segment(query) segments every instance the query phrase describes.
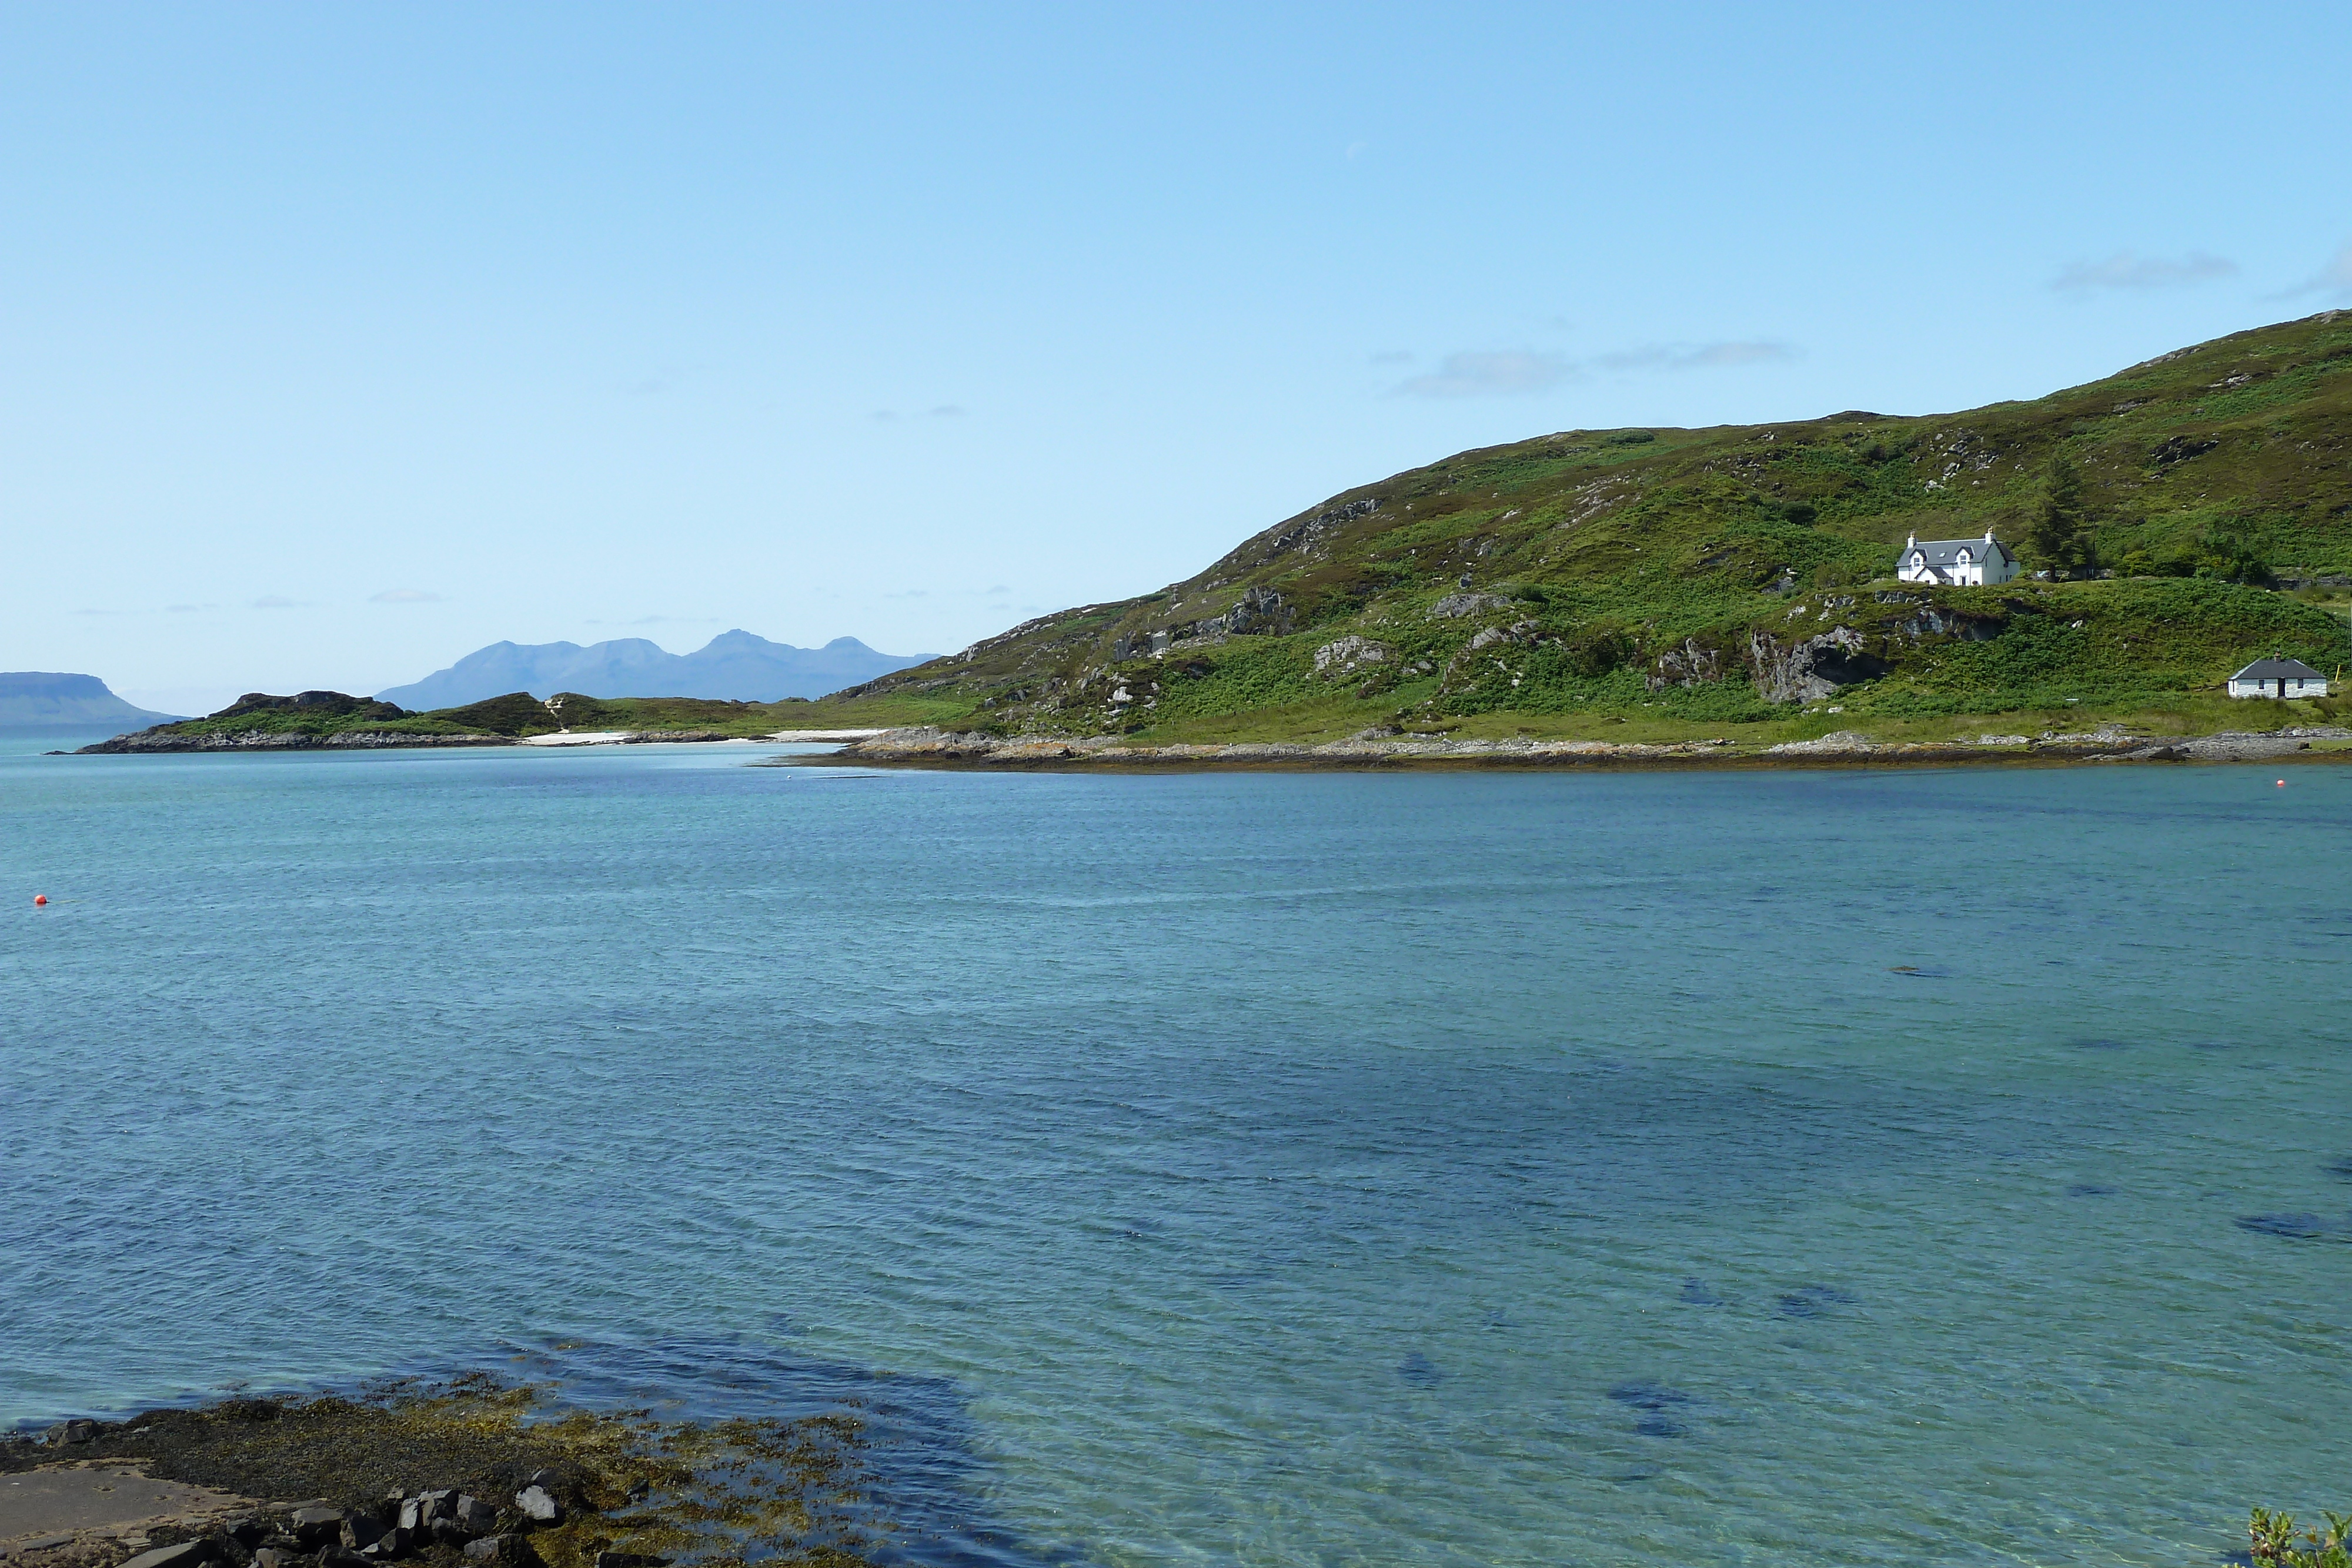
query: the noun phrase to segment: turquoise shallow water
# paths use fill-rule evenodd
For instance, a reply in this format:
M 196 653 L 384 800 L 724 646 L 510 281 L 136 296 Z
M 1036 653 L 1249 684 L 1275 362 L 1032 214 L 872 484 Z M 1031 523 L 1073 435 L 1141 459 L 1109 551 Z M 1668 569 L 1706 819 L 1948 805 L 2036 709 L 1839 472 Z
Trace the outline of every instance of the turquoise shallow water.
M 855 1397 L 881 1412 L 916 1562 L 2200 1563 L 2235 1546 L 2249 1503 L 2343 1507 L 2352 1341 L 2352 918 L 2345 900 L 2352 769 L 2208 769 L 1698 774 L 983 776 L 748 768 L 739 746 L 548 753 L 0 760 L 0 958 L 9 995 L 0 1074 L 0 1422 L 112 1410 L 214 1390 L 490 1363 L 691 1410 L 815 1406 Z

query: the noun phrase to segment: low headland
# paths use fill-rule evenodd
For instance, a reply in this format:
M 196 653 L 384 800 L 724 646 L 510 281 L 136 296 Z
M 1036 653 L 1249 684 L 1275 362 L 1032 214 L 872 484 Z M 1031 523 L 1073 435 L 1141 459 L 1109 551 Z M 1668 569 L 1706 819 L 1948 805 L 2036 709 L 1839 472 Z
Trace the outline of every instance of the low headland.
M 319 689 L 289 695 L 249 694 L 215 714 L 117 736 L 80 748 L 78 754 L 128 755 L 192 752 L 495 747 L 608 739 L 618 742 L 688 742 L 794 737 L 857 739 L 872 730 L 816 721 L 807 698 L 759 703 L 683 698 L 600 699 L 565 692 L 546 702 L 522 691 L 454 708 L 415 713 L 380 700 Z

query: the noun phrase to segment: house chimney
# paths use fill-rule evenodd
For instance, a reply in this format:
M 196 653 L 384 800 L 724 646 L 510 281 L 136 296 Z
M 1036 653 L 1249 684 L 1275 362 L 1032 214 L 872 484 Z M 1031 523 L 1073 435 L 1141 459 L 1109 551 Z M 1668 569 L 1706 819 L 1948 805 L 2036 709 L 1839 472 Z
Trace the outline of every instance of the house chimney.
M 1990 543 L 1994 542 L 1994 533 L 1992 528 L 1989 526 L 1988 529 L 1985 535 L 1983 536 L 1985 542 Z

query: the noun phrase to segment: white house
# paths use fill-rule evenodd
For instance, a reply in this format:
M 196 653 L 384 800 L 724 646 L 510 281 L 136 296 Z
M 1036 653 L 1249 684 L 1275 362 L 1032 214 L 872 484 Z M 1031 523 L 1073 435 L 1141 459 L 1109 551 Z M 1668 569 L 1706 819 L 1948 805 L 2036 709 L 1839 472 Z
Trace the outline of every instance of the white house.
M 2021 563 L 1989 530 L 1981 539 L 1921 541 L 1911 536 L 1898 559 L 1896 577 L 1905 581 L 1954 585 L 1990 585 L 2006 582 L 2021 574 Z
M 2327 679 L 2319 672 L 2294 659 L 2259 659 L 2247 665 L 2229 679 L 2228 693 L 2232 698 L 2322 696 L 2327 695 Z

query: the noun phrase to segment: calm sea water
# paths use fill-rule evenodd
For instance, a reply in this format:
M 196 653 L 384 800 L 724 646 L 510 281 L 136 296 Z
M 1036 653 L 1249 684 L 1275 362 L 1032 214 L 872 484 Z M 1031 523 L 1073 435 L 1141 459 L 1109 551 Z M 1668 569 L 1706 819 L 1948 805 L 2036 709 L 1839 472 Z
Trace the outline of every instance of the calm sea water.
M 914 1562 L 2197 1563 L 2236 1546 L 2248 1504 L 2345 1508 L 2352 1349 L 2352 915 L 2346 909 L 2352 770 L 2214 768 L 1689 774 L 989 776 L 750 767 L 743 746 L 481 754 L 0 759 L 0 1422 L 468 1364 L 557 1377 L 583 1398 L 656 1397 L 689 1413 L 867 1404 Z

